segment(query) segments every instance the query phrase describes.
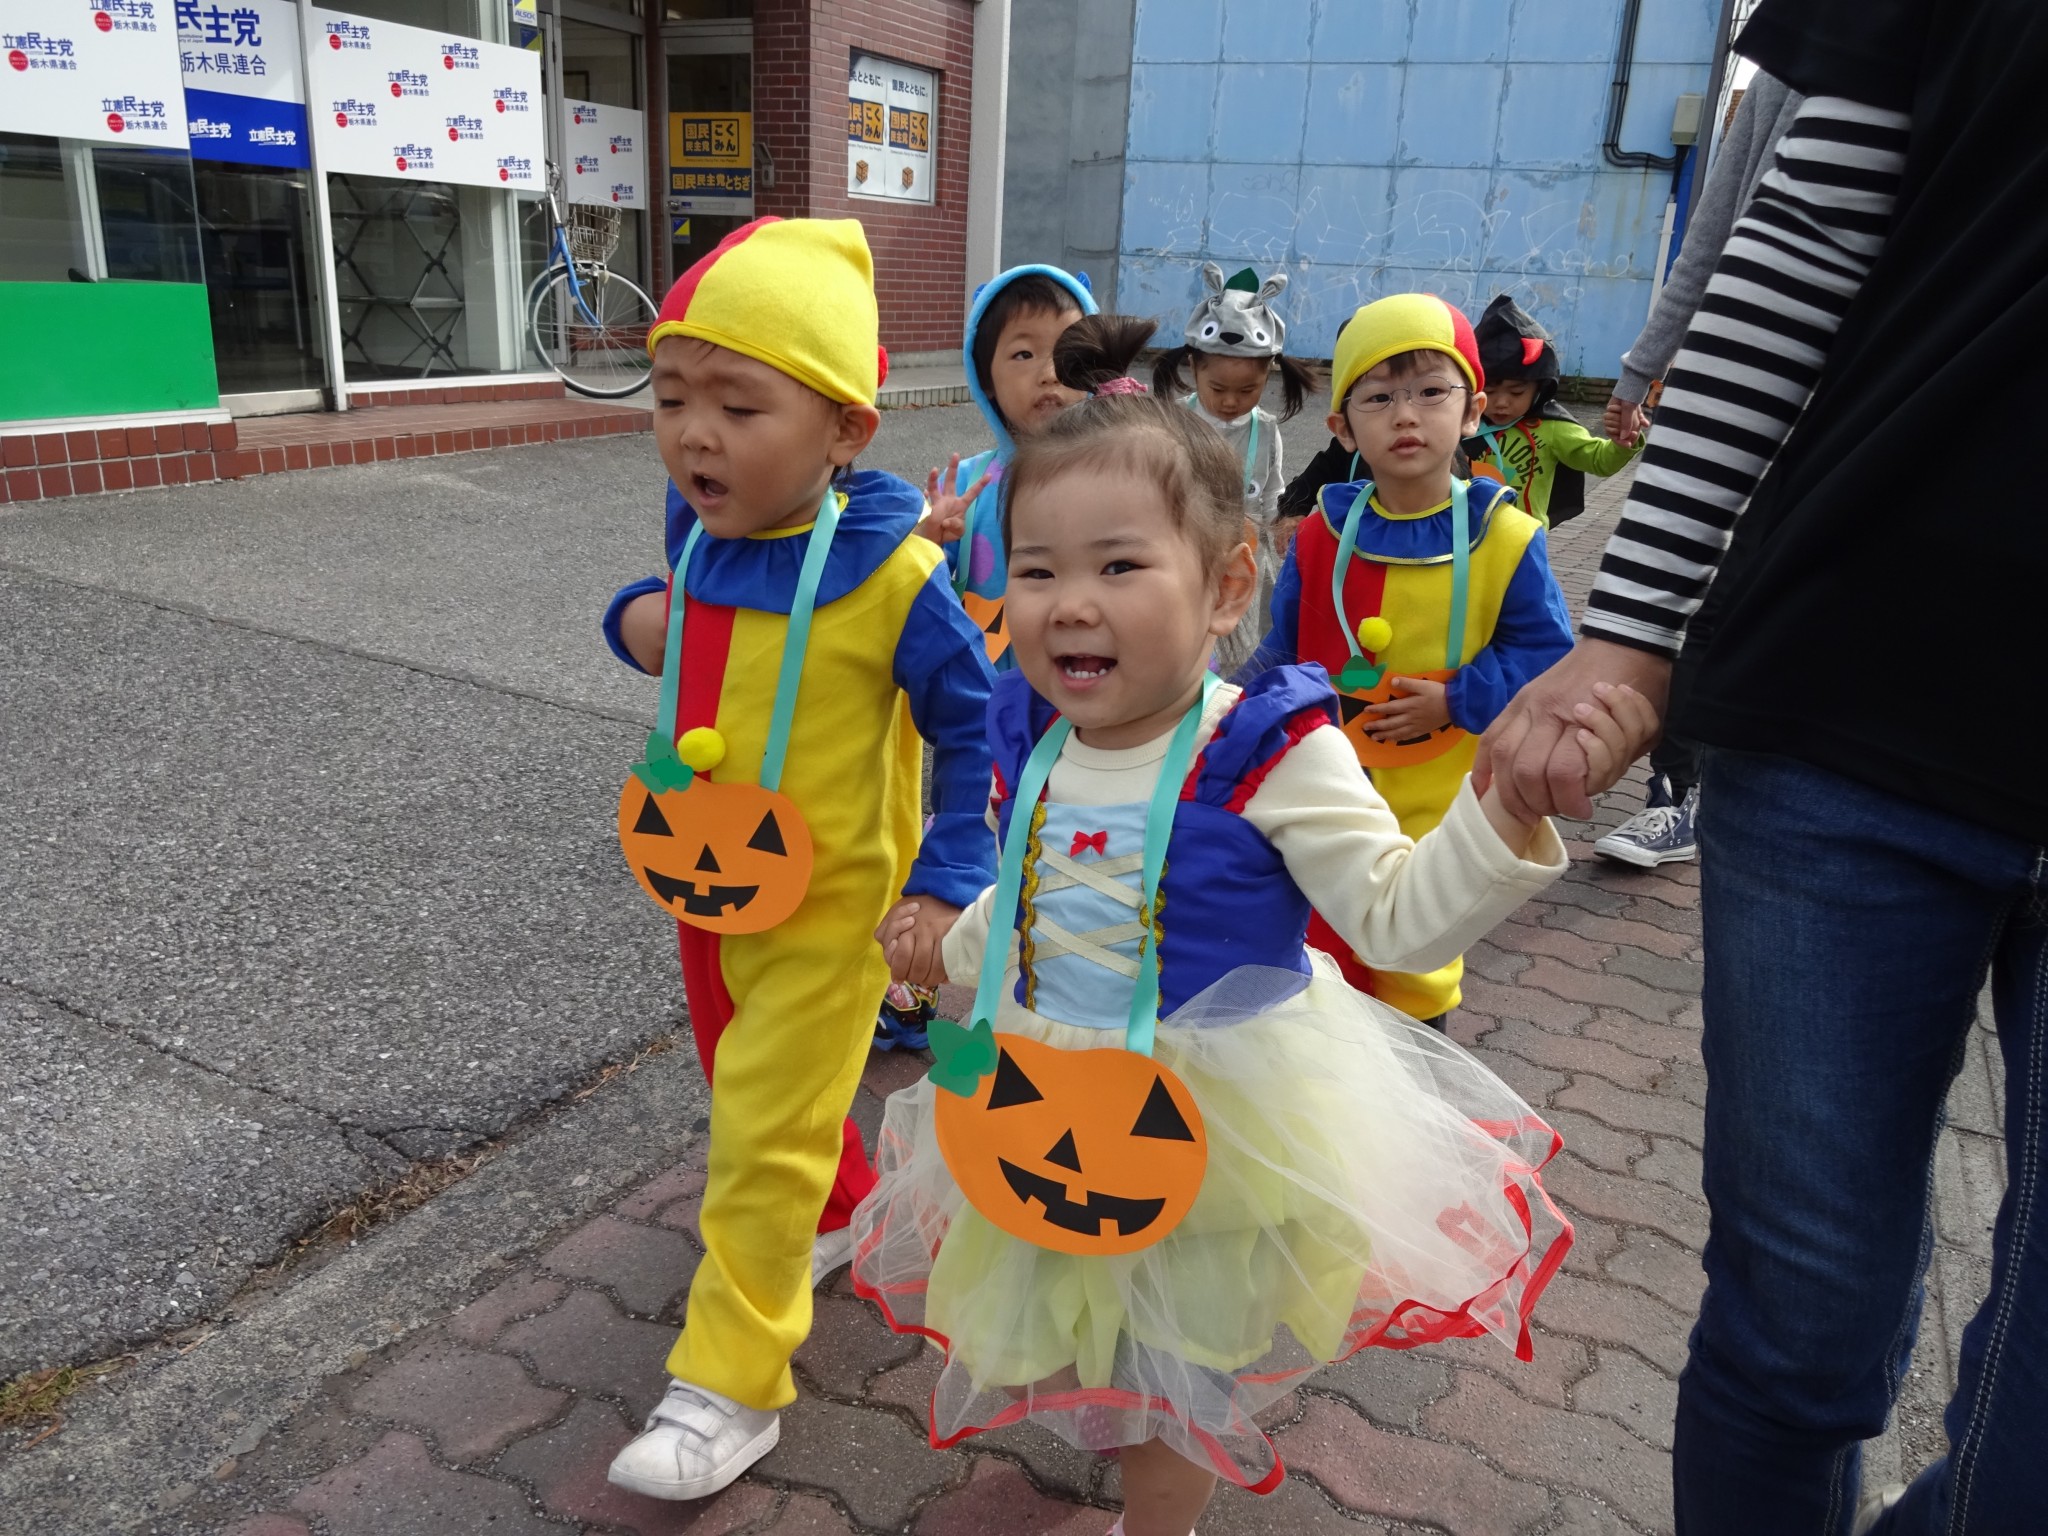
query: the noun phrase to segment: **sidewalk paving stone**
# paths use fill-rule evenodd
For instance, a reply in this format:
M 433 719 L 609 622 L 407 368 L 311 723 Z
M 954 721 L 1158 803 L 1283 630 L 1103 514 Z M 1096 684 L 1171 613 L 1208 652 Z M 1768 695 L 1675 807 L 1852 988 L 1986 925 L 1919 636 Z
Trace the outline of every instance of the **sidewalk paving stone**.
M 1532 1528 L 1552 1507 L 1543 1487 L 1513 1480 L 1493 1468 L 1471 1449 L 1379 1430 L 1323 1399 L 1312 1403 L 1301 1424 L 1277 1441 L 1292 1468 L 1313 1478 L 1348 1509 L 1388 1519 L 1422 1522 L 1473 1536 L 1515 1536 Z
M 303 1489 L 293 1501 L 293 1508 L 320 1518 L 330 1536 L 450 1536 L 459 1532 L 490 1532 L 492 1536 L 560 1536 L 560 1529 L 533 1513 L 523 1495 L 511 1485 L 472 1474 L 446 1471 L 435 1464 L 421 1438 L 393 1431 L 361 1458 L 336 1468 Z
M 567 1286 L 534 1274 L 521 1274 L 502 1282 L 452 1315 L 445 1324 L 446 1332 L 463 1342 L 480 1346 L 487 1345 L 510 1324 L 545 1311 L 567 1294 Z
M 563 1393 L 534 1386 L 517 1361 L 501 1354 L 487 1354 L 440 1339 L 429 1338 L 423 1346 L 409 1351 L 374 1373 L 351 1397 L 357 1412 L 430 1434 L 442 1459 L 459 1464 L 475 1462 L 496 1454 L 514 1440 L 557 1417 L 569 1402 Z
M 678 1233 L 606 1216 L 593 1221 L 555 1245 L 542 1258 L 542 1267 L 557 1275 L 580 1280 L 609 1289 L 631 1313 L 649 1317 L 659 1316 L 686 1291 L 698 1259 L 697 1249 Z
M 554 1311 L 515 1325 L 498 1339 L 498 1349 L 525 1356 L 541 1381 L 580 1392 L 607 1395 L 621 1400 L 637 1420 L 650 1412 L 666 1388 L 661 1365 L 674 1341 L 675 1329 L 621 1316 L 606 1297 L 593 1291 L 577 1290 Z
M 1671 1530 L 1669 1470 L 1667 1456 L 1609 1420 L 1583 1413 L 1529 1403 L 1484 1374 L 1460 1372 L 1453 1393 L 1424 1411 L 1423 1428 L 1475 1448 L 1508 1474 L 1547 1486 L 1572 1488 L 1599 1498 L 1645 1529 L 1667 1536 Z

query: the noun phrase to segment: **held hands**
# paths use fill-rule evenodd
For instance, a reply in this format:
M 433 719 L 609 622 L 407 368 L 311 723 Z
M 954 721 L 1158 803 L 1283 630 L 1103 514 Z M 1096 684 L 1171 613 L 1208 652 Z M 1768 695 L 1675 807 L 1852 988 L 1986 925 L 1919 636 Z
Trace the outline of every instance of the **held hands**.
M 1591 796 L 1611 785 L 1628 763 L 1656 739 L 1659 716 L 1669 691 L 1672 661 L 1665 656 L 1598 639 L 1582 639 L 1561 661 L 1523 687 L 1481 739 L 1472 775 L 1475 791 L 1495 787 L 1506 810 L 1521 822 L 1557 812 L 1581 820 L 1591 815 Z M 1621 732 L 1618 740 L 1603 729 L 1599 717 L 1606 716 Z
M 966 511 L 995 476 L 995 463 L 961 493 L 941 488 L 956 485 L 960 459 L 957 453 L 952 455 L 945 470 L 932 469 L 928 477 L 926 498 L 930 509 L 914 530 L 917 534 L 939 544 L 957 541 L 964 532 Z
M 941 951 L 944 938 L 961 917 L 962 909 L 929 896 L 905 897 L 890 910 L 876 930 L 875 937 L 882 944 L 895 981 L 934 988 L 947 980 Z
M 1364 728 L 1374 739 L 1389 742 L 1414 740 L 1450 724 L 1446 683 L 1429 679 L 1397 676 L 1391 680 L 1397 694 L 1387 702 L 1369 707 L 1366 713 L 1371 723 Z
M 1630 686 L 1596 682 L 1592 687 L 1594 701 L 1577 703 L 1572 712 L 1578 724 L 1572 728 L 1574 742 L 1586 761 L 1584 785 L 1588 795 L 1597 794 L 1613 784 L 1657 734 L 1657 716 L 1645 697 Z M 1507 781 L 1497 777 L 1488 785 L 1474 768 L 1474 788 L 1479 791 L 1482 812 L 1505 844 L 1519 857 L 1525 857 L 1533 832 L 1543 813 L 1509 801 Z
M 1604 434 L 1611 440 L 1623 447 L 1631 446 L 1642 433 L 1647 424 L 1647 414 L 1641 404 L 1625 400 L 1613 395 L 1607 403 L 1602 418 Z

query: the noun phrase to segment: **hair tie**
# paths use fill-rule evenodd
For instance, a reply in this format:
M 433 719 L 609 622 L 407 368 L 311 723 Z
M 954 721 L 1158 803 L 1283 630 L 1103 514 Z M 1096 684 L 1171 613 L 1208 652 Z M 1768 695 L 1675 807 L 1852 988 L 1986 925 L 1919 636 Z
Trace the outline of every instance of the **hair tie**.
M 1097 386 L 1094 392 L 1097 396 L 1128 394 L 1142 395 L 1149 392 L 1147 386 L 1137 378 L 1126 375 L 1110 379 Z

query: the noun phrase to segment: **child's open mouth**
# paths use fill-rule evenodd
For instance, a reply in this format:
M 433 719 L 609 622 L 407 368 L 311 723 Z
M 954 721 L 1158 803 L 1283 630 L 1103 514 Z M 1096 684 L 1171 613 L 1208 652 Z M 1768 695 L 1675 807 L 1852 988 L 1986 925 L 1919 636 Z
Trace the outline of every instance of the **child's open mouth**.
M 692 495 L 690 499 L 695 506 L 701 509 L 708 503 L 713 503 L 724 498 L 729 490 L 724 483 L 702 475 L 691 475 Z
M 1103 681 L 1117 665 L 1113 659 L 1090 655 L 1078 654 L 1059 657 L 1057 662 L 1063 681 L 1071 688 L 1085 689 Z

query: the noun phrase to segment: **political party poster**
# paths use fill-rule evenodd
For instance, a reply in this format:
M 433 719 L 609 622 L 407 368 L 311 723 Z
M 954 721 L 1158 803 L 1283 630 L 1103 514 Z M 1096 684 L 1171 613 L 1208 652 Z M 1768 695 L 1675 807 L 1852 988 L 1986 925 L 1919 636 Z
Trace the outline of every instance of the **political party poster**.
M 933 149 L 937 124 L 937 76 L 932 72 L 870 55 L 854 54 L 850 68 L 848 108 L 848 192 L 855 196 L 924 203 L 934 200 Z
M 571 101 L 566 104 L 564 185 L 567 202 L 644 209 L 647 205 L 647 160 L 644 112 L 605 104 Z
M 195 159 L 302 168 L 310 165 L 310 145 L 301 67 L 297 7 L 289 0 L 174 0 L 179 57 L 182 71 L 191 150 Z
M 181 151 L 187 147 L 186 120 L 171 0 L 0 0 L 0 131 Z

